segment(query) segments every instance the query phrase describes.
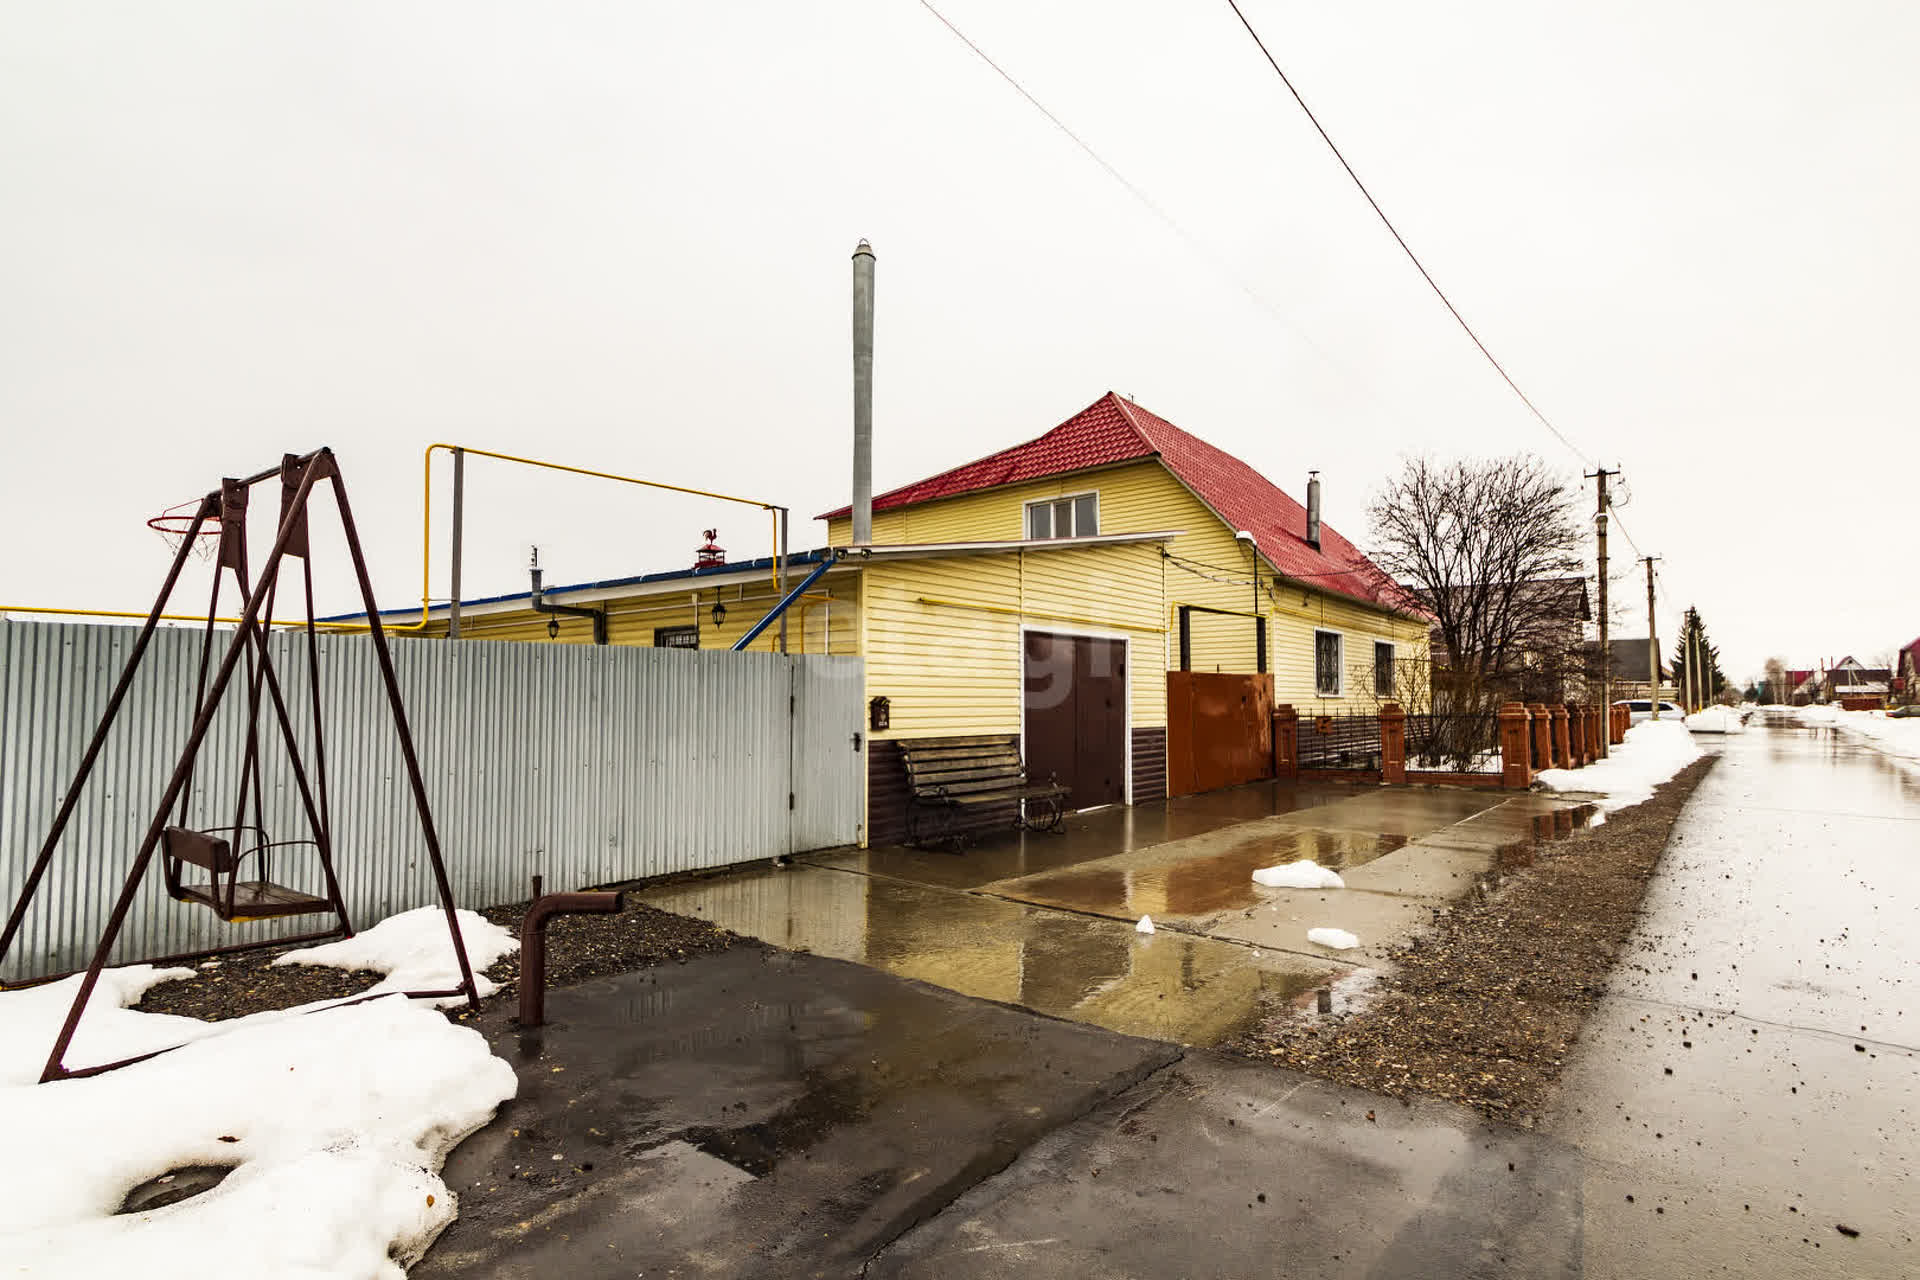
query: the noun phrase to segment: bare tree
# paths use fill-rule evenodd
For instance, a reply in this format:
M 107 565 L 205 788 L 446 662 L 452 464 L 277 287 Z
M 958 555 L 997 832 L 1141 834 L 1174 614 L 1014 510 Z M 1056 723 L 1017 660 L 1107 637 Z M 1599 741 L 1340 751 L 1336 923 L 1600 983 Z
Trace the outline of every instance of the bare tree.
M 1790 702 L 1792 691 L 1788 683 L 1786 661 L 1779 657 L 1769 657 L 1764 664 L 1764 688 L 1763 697 L 1769 704 L 1784 705 Z
M 1445 667 L 1436 666 L 1432 688 L 1436 709 L 1481 717 L 1499 702 L 1581 666 L 1583 630 L 1554 584 L 1582 581 L 1581 532 L 1568 483 L 1530 453 L 1506 457 L 1438 462 L 1422 457 L 1407 460 L 1369 506 L 1373 560 L 1413 598 L 1406 602 L 1429 612 L 1445 651 Z

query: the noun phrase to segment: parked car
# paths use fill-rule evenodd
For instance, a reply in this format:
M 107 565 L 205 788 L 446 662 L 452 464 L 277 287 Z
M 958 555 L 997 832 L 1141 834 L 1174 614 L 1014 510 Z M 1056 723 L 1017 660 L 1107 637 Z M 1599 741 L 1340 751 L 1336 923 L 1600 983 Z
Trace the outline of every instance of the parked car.
M 1652 701 L 1645 699 L 1618 700 L 1615 705 L 1630 709 L 1630 724 L 1638 724 L 1652 717 Z M 1663 700 L 1659 703 L 1661 719 L 1684 720 L 1684 714 L 1676 704 Z

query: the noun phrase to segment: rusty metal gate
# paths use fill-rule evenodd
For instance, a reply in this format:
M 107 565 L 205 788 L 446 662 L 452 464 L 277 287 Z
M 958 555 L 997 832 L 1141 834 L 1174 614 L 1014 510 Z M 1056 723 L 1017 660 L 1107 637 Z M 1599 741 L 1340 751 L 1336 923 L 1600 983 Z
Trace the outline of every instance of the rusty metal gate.
M 1273 777 L 1272 731 L 1273 675 L 1168 671 L 1168 795 L 1186 795 Z

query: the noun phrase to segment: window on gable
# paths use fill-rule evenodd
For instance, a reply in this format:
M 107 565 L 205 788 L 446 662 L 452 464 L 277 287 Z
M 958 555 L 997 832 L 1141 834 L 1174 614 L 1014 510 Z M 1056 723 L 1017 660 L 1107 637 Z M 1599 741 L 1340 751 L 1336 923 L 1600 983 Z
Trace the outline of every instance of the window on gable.
M 1377 696 L 1391 698 L 1394 694 L 1395 674 L 1394 670 L 1395 658 L 1395 647 L 1392 643 L 1374 642 L 1374 691 Z
M 1341 695 L 1341 660 L 1342 636 L 1336 632 L 1316 630 L 1314 634 L 1315 642 L 1315 682 L 1317 695 L 1324 697 L 1336 697 Z
M 1027 537 L 1034 539 L 1089 537 L 1099 533 L 1097 493 L 1088 493 L 1074 496 L 1029 503 L 1026 507 L 1026 521 Z

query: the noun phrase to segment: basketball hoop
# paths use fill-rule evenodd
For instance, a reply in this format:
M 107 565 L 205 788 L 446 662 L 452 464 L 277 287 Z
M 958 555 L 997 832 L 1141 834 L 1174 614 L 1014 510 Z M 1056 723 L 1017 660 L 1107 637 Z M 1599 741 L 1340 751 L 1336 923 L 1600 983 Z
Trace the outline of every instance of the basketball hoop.
M 172 506 L 146 522 L 167 544 L 170 551 L 176 555 L 193 528 L 195 516 L 201 505 L 201 500 L 194 500 Z M 218 550 L 221 524 L 217 513 L 211 513 L 201 522 L 192 551 L 194 557 L 204 562 L 212 560 Z

